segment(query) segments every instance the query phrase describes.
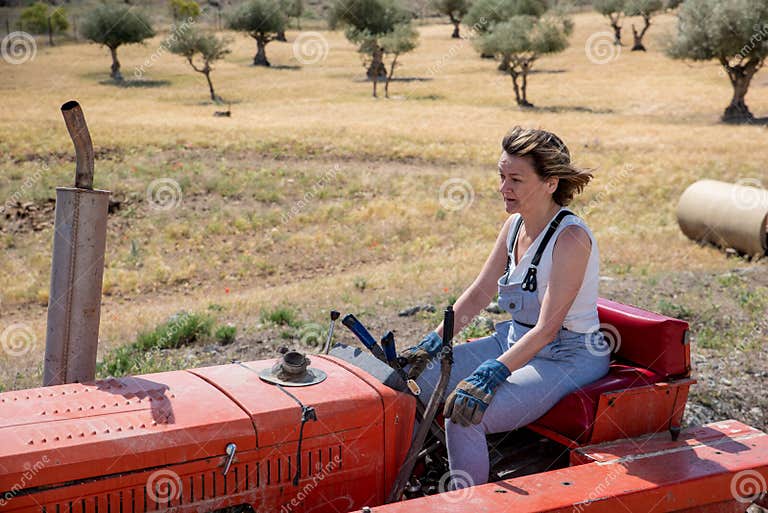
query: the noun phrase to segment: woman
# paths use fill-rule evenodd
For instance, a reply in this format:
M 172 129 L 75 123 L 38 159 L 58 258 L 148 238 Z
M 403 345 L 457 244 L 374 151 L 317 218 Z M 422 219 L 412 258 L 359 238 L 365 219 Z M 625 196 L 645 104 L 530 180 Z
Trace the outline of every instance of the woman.
M 565 208 L 592 178 L 591 173 L 571 165 L 569 150 L 556 135 L 543 130 L 514 127 L 504 138 L 499 163 L 500 191 L 509 217 L 502 227 L 492 251 L 479 275 L 454 304 L 457 333 L 499 293 L 499 304 L 513 319 L 497 324 L 494 335 L 454 347 L 454 362 L 444 411 L 448 454 L 454 488 L 486 483 L 489 476 L 489 460 L 485 434 L 514 430 L 535 421 L 566 395 L 607 374 L 610 356 L 600 333 L 597 310 L 599 257 L 596 241 L 584 221 Z M 441 325 L 416 346 L 401 353 L 410 362 L 409 374 L 422 388 L 421 400 L 426 402 L 433 391 L 439 375 L 439 366 L 427 364 L 440 352 L 442 329 Z

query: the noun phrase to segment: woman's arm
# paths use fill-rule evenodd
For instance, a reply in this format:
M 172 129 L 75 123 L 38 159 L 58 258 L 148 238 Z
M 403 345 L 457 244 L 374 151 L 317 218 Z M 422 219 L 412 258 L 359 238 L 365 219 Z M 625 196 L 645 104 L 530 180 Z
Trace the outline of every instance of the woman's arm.
M 561 327 L 566 316 L 582 285 L 591 250 L 591 240 L 586 231 L 576 226 L 568 226 L 562 230 L 555 242 L 552 259 L 552 270 L 536 325 L 510 348 L 497 359 L 513 371 L 521 367 L 529 361 L 546 345 L 554 339 Z
M 492 250 L 479 274 L 472 284 L 462 293 L 453 306 L 455 320 L 453 333 L 458 334 L 478 313 L 492 301 L 496 293 L 498 279 L 503 273 L 506 266 L 507 256 L 506 242 L 512 217 L 510 216 L 502 227 Z M 435 331 L 442 337 L 443 330 L 442 322 Z

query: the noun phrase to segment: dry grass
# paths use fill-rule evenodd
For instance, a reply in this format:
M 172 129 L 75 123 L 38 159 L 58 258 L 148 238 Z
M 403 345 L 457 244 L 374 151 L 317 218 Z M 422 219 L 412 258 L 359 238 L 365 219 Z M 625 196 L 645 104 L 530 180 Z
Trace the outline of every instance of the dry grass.
M 260 308 L 277 303 L 296 305 L 310 319 L 332 306 L 378 310 L 459 293 L 479 270 L 504 215 L 496 194 L 495 164 L 502 135 L 513 124 L 541 126 L 561 134 L 580 164 L 594 168 L 596 179 L 574 207 L 584 213 L 600 241 L 603 275 L 643 277 L 676 270 L 720 271 L 736 265 L 713 249 L 692 244 L 679 232 L 674 214 L 677 199 L 687 185 L 701 178 L 766 180 L 766 128 L 724 126 L 717 121 L 732 91 L 714 63 L 679 63 L 663 57 L 657 37 L 675 27 L 672 16 L 660 17 L 649 33 L 648 54 L 624 52 L 606 65 L 589 61 L 584 44 L 591 35 L 609 28 L 597 14 L 577 14 L 576 29 L 567 52 L 540 60 L 530 81 L 529 98 L 538 108 L 524 111 L 515 107 L 510 78 L 496 73 L 494 62 L 480 59 L 469 42 L 451 40 L 449 25 L 422 26 L 418 50 L 402 57 L 398 76 L 426 79 L 393 83 L 393 100 L 372 99 L 355 48 L 338 32 L 321 32 L 330 47 L 325 62 L 296 69 L 257 69 L 249 65 L 255 48 L 251 40 L 236 34 L 232 55 L 212 75 L 218 92 L 232 103 L 233 118 L 214 118 L 202 76 L 191 71 L 180 58 L 166 53 L 147 72 L 144 79 L 169 82 L 157 87 L 117 87 L 107 84 L 109 53 L 95 45 L 39 46 L 35 60 L 22 65 L 0 64 L 7 101 L 0 113 L 0 199 L 22 190 L 24 202 L 53 196 L 55 186 L 72 183 L 71 144 L 57 108 L 73 97 L 82 103 L 97 150 L 96 185 L 128 198 L 125 208 L 111 218 L 101 331 L 101 351 L 134 339 L 138 327 L 151 327 L 179 309 L 204 309 L 211 301 L 226 305 L 224 314 L 244 325 L 256 325 Z M 2 326 L 23 321 L 35 336 L 22 356 L 6 359 L 0 378 L 9 387 L 37 381 L 43 348 L 50 261 L 51 229 L 0 235 L 3 257 L 0 275 Z M 172 178 L 182 185 L 184 195 L 179 207 L 167 213 L 150 210 L 145 198 L 148 183 L 157 178 Z M 437 190 L 450 177 L 466 178 L 475 191 L 471 208 L 451 213 L 440 207 Z M 147 44 L 119 50 L 126 78 L 160 47 L 159 37 Z M 768 115 L 767 75 L 758 75 L 746 100 L 755 115 Z M 290 44 L 270 43 L 267 52 L 274 65 L 298 66 Z M 306 191 L 334 169 L 336 177 L 295 215 L 290 215 Z M 359 276 L 367 280 L 364 292 L 353 284 Z M 27 187 L 26 177 L 41 176 Z

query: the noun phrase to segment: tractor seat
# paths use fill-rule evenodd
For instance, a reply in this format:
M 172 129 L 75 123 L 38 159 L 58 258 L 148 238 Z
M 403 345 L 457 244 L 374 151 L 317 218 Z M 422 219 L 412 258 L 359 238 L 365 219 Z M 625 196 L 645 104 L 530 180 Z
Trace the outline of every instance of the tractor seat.
M 664 377 L 650 370 L 639 367 L 612 362 L 606 376 L 566 396 L 543 416 L 537 420 L 535 424 L 549 429 L 577 442 L 584 443 L 588 441 L 592 426 L 595 419 L 598 403 L 601 395 L 606 392 L 648 385 L 662 381 Z
M 571 447 L 668 429 L 672 430 L 674 436 L 679 426 L 690 383 L 690 349 L 687 340 L 688 324 L 683 321 L 603 299 L 598 299 L 598 310 L 601 326 L 612 349 L 612 360 L 606 376 L 566 396 L 544 415 L 527 427 Z

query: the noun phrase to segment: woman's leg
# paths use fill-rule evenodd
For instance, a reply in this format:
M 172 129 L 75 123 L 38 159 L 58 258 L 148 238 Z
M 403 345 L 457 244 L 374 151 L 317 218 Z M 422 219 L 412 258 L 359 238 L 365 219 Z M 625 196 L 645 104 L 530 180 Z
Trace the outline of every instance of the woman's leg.
M 496 333 L 471 342 L 455 345 L 453 349 L 453 362 L 449 383 L 442 401 L 449 393 L 453 391 L 460 381 L 470 375 L 480 364 L 489 359 L 496 358 L 502 354 L 502 345 Z M 416 380 L 421 389 L 418 399 L 426 406 L 435 389 L 440 376 L 440 364 L 439 356 L 432 359 L 422 374 Z
M 574 367 L 572 362 L 535 357 L 528 364 L 513 372 L 507 380 L 500 385 L 480 424 L 465 427 L 446 419 L 446 432 L 449 461 L 452 473 L 467 473 L 457 479 L 453 478 L 452 487 L 459 488 L 486 483 L 489 475 L 489 457 L 485 434 L 509 431 L 525 426 L 542 416 L 564 396 L 602 376 L 604 371 L 602 362 L 583 362 L 598 364 Z

